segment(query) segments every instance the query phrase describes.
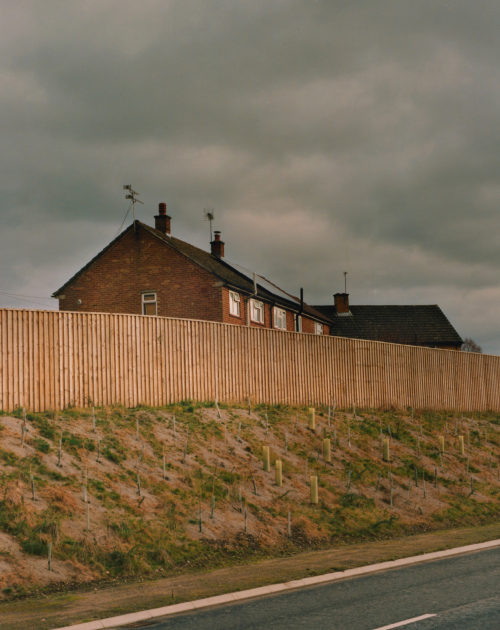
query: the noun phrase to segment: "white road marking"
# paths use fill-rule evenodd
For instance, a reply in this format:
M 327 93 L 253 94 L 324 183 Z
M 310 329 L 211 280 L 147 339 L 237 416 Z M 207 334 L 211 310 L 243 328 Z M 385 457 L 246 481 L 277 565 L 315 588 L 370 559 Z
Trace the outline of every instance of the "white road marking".
M 436 614 L 425 614 L 420 616 L 412 618 L 402 621 L 388 625 L 382 626 L 373 630 L 390 630 L 394 628 L 398 628 L 426 619 L 436 616 Z

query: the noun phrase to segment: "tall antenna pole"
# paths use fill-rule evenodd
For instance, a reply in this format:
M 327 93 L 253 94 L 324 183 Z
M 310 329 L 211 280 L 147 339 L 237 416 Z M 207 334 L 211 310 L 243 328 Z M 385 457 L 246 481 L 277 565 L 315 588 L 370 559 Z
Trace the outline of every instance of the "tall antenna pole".
M 347 293 L 347 271 L 344 271 L 344 293 Z
M 134 190 L 130 184 L 126 185 L 122 185 L 124 190 L 128 191 L 128 194 L 125 195 L 125 198 L 131 201 L 133 216 L 133 220 L 135 225 L 135 204 L 138 203 L 143 204 L 143 202 L 137 198 L 140 193 Z

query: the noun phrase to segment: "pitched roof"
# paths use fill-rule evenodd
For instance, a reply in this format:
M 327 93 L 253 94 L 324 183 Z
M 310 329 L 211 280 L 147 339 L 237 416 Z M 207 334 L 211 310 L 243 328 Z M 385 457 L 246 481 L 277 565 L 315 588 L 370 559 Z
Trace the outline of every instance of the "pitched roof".
M 254 290 L 253 280 L 239 271 L 222 259 L 214 256 L 210 253 L 177 238 L 165 234 L 137 220 L 112 241 L 74 275 L 61 287 L 53 293 L 53 297 L 60 295 L 66 287 L 75 280 L 99 258 L 116 242 L 135 227 L 141 228 L 166 245 L 185 256 L 193 262 L 210 273 L 218 277 L 224 284 L 248 294 L 253 294 Z M 257 297 L 264 300 L 296 312 L 300 311 L 300 299 L 291 295 L 289 299 L 270 291 L 257 282 Z M 331 325 L 329 318 L 323 313 L 304 303 L 303 314 Z
M 350 314 L 337 314 L 334 305 L 314 307 L 332 320 L 331 334 L 337 336 L 415 345 L 435 345 L 458 346 L 462 344 L 462 340 L 438 305 L 350 305 Z

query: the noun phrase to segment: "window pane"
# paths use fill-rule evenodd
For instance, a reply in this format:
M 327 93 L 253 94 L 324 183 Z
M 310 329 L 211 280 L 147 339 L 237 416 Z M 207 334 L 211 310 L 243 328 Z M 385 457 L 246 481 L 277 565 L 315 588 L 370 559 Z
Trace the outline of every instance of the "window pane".
M 156 304 L 155 302 L 145 303 L 143 306 L 143 314 L 146 315 L 155 315 L 157 314 L 156 309 Z

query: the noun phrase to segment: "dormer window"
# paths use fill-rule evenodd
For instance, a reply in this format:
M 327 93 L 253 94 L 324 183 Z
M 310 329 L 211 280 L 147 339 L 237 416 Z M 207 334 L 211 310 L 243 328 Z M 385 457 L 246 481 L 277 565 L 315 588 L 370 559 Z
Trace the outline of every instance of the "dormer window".
M 157 296 L 156 292 L 142 293 L 142 314 L 144 315 L 157 316 Z

